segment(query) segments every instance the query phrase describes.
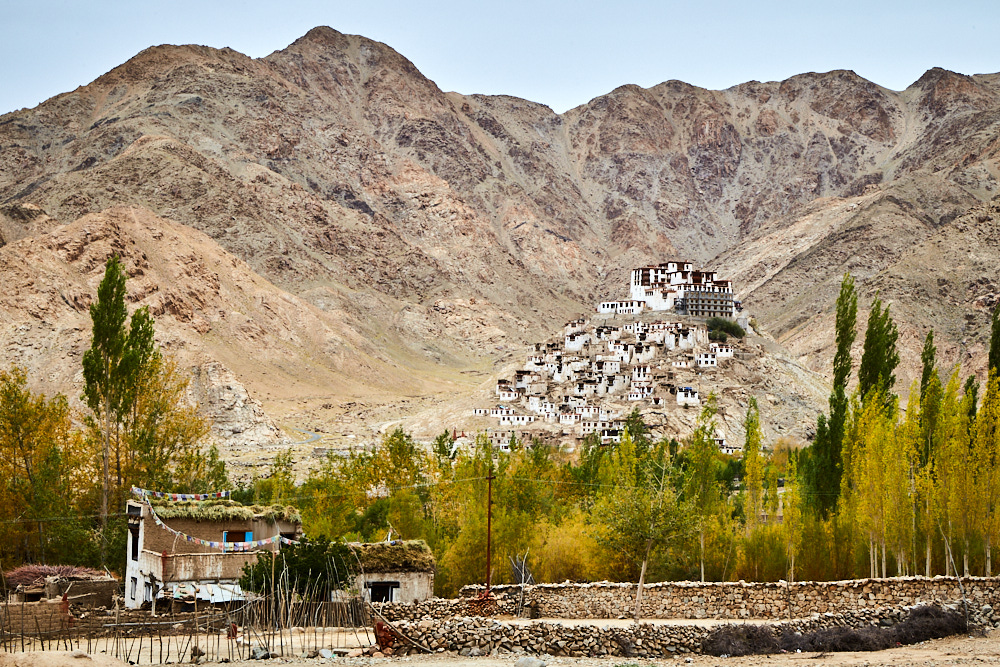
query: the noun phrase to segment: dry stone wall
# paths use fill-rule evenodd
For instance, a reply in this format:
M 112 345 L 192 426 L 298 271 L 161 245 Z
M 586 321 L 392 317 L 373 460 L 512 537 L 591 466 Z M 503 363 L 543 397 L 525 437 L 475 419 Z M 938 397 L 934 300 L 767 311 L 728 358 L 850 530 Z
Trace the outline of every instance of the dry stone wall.
M 434 651 L 452 651 L 464 656 L 517 653 L 580 657 L 616 656 L 657 658 L 686 653 L 700 653 L 703 641 L 712 628 L 691 624 L 587 624 L 565 625 L 558 622 L 515 620 L 499 620 L 481 617 L 456 617 L 438 620 L 402 621 L 395 626 L 407 637 Z M 908 613 L 905 609 L 818 614 L 808 619 L 777 623 L 771 626 L 776 635 L 792 632 L 804 633 L 823 628 L 843 626 L 856 628 L 869 625 L 890 626 L 904 620 Z M 977 612 L 975 622 L 989 621 Z
M 761 583 L 733 582 L 664 582 L 644 586 L 641 614 L 642 618 L 723 619 L 790 619 L 831 612 L 850 612 L 958 601 L 963 597 L 958 580 L 953 577 L 904 577 L 899 578 L 850 580 L 833 582 Z M 591 584 L 542 584 L 527 588 L 524 595 L 526 615 L 545 618 L 624 618 L 634 616 L 636 584 L 600 582 Z M 1000 578 L 962 578 L 968 600 L 980 605 L 986 603 L 995 606 L 1000 594 Z M 493 587 L 497 595 L 508 598 L 522 595 L 519 586 Z M 478 594 L 479 587 L 466 587 L 462 595 Z
M 958 580 L 953 577 L 906 577 L 902 578 L 849 580 L 833 582 L 761 583 L 733 582 L 664 582 L 644 586 L 641 615 L 645 619 L 767 619 L 776 620 L 804 618 L 814 614 L 853 612 L 914 606 L 919 604 L 956 602 L 962 598 Z M 536 618 L 591 619 L 631 618 L 634 614 L 636 584 L 601 582 L 589 584 L 544 584 L 528 586 L 493 586 L 498 606 L 494 614 L 515 615 Z M 458 600 L 433 599 L 414 605 L 385 604 L 380 612 L 390 620 L 415 620 L 477 615 L 471 600 L 481 594 L 482 586 L 464 587 Z M 1000 599 L 1000 578 L 973 578 L 962 578 L 968 600 L 978 606 L 986 604 L 996 608 Z

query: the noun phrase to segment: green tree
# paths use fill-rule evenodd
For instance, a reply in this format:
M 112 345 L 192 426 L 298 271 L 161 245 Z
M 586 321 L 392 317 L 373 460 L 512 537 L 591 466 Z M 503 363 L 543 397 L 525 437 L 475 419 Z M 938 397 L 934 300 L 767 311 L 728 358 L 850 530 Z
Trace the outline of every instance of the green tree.
M 29 389 L 25 369 L 13 367 L 8 371 L 0 371 L 0 566 L 6 561 L 30 560 L 44 562 L 51 558 L 61 562 L 77 562 L 79 538 L 63 540 L 71 529 L 82 529 L 82 521 L 50 521 L 54 516 L 64 520 L 76 513 L 75 501 L 82 491 L 73 480 L 72 469 L 80 439 L 73 429 L 71 411 L 65 397 L 60 394 L 50 399 Z
M 691 503 L 697 527 L 699 546 L 699 560 L 701 581 L 705 581 L 705 553 L 706 535 L 711 519 L 716 512 L 722 500 L 721 490 L 717 477 L 717 450 L 714 439 L 716 427 L 717 400 L 713 392 L 709 397 L 699 416 L 696 427 L 687 450 L 690 468 L 684 497 Z
M 1000 303 L 998 303 L 993 313 L 991 327 L 991 333 L 988 357 L 988 365 L 987 372 L 993 370 L 1000 373 Z
M 921 355 L 922 367 L 922 371 L 920 385 L 920 394 L 921 400 L 925 400 L 926 391 L 932 376 L 936 371 L 936 348 L 933 341 L 933 330 L 930 330 L 927 334 Z
M 859 384 L 858 388 L 862 402 L 873 391 L 882 395 L 884 399 L 889 400 L 895 383 L 895 370 L 899 362 L 899 357 L 896 346 L 898 335 L 897 328 L 890 315 L 890 308 L 887 304 L 883 311 L 881 299 L 876 296 L 870 311 L 862 355 L 858 373 Z
M 744 473 L 744 511 L 746 518 L 746 530 L 749 535 L 758 525 L 764 509 L 763 505 L 764 461 L 762 450 L 762 441 L 759 408 L 755 397 L 751 397 L 749 403 L 744 421 L 744 425 L 746 433 L 743 451 Z
M 125 275 L 117 255 L 112 255 L 107 261 L 104 276 L 98 289 L 97 300 L 89 307 L 93 325 L 91 347 L 84 354 L 82 360 L 85 384 L 84 397 L 100 426 L 102 439 L 100 516 L 103 527 L 107 521 L 111 482 L 110 471 L 112 441 L 117 423 L 117 416 L 122 404 L 123 382 L 123 359 L 126 353 L 127 335 L 126 326 L 127 312 L 125 304 Z
M 593 515 L 597 542 L 622 565 L 622 573 L 633 579 L 636 567 L 640 562 L 635 614 L 637 621 L 640 615 L 642 592 L 652 551 L 668 546 L 689 531 L 691 513 L 688 504 L 679 502 L 674 489 L 673 469 L 667 447 L 657 447 L 655 460 L 646 462 L 644 476 L 636 476 L 635 449 L 630 435 L 625 428 L 619 448 L 625 450 L 621 457 L 615 457 L 610 477 L 613 483 L 594 506 Z
M 139 432 L 150 426 L 150 411 L 143 411 L 144 390 L 157 382 L 156 375 L 162 369 L 160 352 L 154 341 L 154 324 L 147 307 L 139 308 L 129 320 L 126 304 L 126 275 L 117 255 L 113 255 L 107 260 L 104 276 L 98 288 L 97 300 L 90 307 L 93 328 L 90 348 L 83 354 L 84 398 L 93 415 L 93 421 L 101 442 L 101 504 L 100 513 L 102 526 L 106 525 L 111 495 L 124 487 L 135 445 L 134 437 L 145 437 Z M 178 407 L 176 400 L 169 405 L 160 405 L 168 411 Z M 115 470 L 115 489 L 112 488 L 111 467 L 113 462 Z
M 805 493 L 809 503 L 821 517 L 829 516 L 836 507 L 840 491 L 843 466 L 841 449 L 848 415 L 849 401 L 847 389 L 852 367 L 851 349 L 856 336 L 857 298 L 853 277 L 845 272 L 836 304 L 836 350 L 833 362 L 833 388 L 829 399 L 830 415 L 828 419 L 821 413 L 817 423 L 817 434 L 803 467 Z

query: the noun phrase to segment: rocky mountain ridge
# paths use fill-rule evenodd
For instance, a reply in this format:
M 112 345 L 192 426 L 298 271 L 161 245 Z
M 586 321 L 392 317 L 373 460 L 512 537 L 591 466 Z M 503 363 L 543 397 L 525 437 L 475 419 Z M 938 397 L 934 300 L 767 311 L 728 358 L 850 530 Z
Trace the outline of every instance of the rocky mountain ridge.
M 812 370 L 830 372 L 832 287 L 846 269 L 856 274 L 865 296 L 881 289 L 905 324 L 903 381 L 912 375 L 914 346 L 927 325 L 940 331 L 938 346 L 981 371 L 982 317 L 997 292 L 988 273 L 994 251 L 990 203 L 996 194 L 1000 143 L 1000 74 L 967 76 L 933 68 L 903 92 L 890 91 L 847 71 L 802 74 L 780 82 L 750 82 L 717 92 L 670 80 L 648 89 L 627 85 L 562 114 L 520 98 L 445 93 L 385 44 L 317 27 L 291 45 L 262 59 L 199 46 L 153 46 L 92 83 L 28 109 L 0 116 L 0 237 L 9 260 L 69 223 L 108 210 L 141 210 L 195 229 L 321 321 L 386 370 L 384 375 L 339 365 L 333 352 L 319 345 L 314 361 L 366 395 L 407 396 L 418 404 L 434 391 L 463 386 L 512 349 L 549 332 L 603 297 L 618 295 L 631 267 L 679 255 L 727 270 L 758 321 Z M 325 403 L 323 383 L 296 382 L 281 412 L 315 415 Z M 245 370 L 245 354 L 214 358 L 244 377 L 261 401 L 289 383 Z M 960 269 L 924 281 L 937 270 L 936 240 L 946 245 Z M 212 341 L 216 320 L 194 313 L 185 327 Z M 416 367 L 428 384 L 381 394 Z M 975 239 L 977 261 L 960 260 L 966 238 Z M 227 350 L 256 345 L 237 336 Z M 364 409 L 386 416 L 378 399 Z M 944 297 L 946 308 L 926 308 Z

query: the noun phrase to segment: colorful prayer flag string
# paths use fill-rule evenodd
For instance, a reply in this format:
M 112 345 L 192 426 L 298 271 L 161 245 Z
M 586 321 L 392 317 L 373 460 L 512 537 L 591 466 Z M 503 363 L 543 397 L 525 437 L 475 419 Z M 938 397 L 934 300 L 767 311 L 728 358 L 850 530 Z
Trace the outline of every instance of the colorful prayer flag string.
M 222 542 L 206 540 L 180 532 L 163 523 L 153 508 L 147 497 L 142 496 L 156 525 L 189 542 L 226 551 L 248 551 L 255 548 L 274 544 L 281 540 L 290 543 L 297 543 L 278 535 L 261 540 L 237 542 Z
M 199 494 L 170 493 L 148 490 L 133 486 L 131 490 L 133 494 L 141 498 L 146 497 L 164 498 L 173 501 L 202 501 L 212 499 L 226 498 L 230 497 L 230 490 Z

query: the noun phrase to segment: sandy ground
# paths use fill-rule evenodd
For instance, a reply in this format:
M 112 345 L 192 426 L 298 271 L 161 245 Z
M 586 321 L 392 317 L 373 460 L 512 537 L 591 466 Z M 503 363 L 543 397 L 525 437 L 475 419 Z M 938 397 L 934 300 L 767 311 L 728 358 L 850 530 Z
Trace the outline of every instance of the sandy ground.
M 917 645 L 870 653 L 842 653 L 828 654 L 806 653 L 728 658 L 694 655 L 684 655 L 663 659 L 593 658 L 577 658 L 541 657 L 550 666 L 608 667 L 670 665 L 691 665 L 695 667 L 741 667 L 745 666 L 810 667 L 829 665 L 861 666 L 865 667 L 923 665 L 931 666 L 1000 663 L 1000 631 L 987 636 L 976 638 L 961 636 L 925 642 Z M 390 663 L 407 663 L 413 667 L 513 667 L 519 655 L 512 654 L 473 658 L 446 653 L 395 658 L 335 658 L 331 659 L 275 658 L 269 662 L 319 666 L 327 663 L 342 664 L 348 667 L 389 667 Z M 95 653 L 92 659 L 74 658 L 67 652 L 48 651 L 25 654 L 0 654 L 0 667 L 114 667 L 127 664 Z M 246 667 L 263 667 L 260 661 L 234 661 L 230 664 Z

